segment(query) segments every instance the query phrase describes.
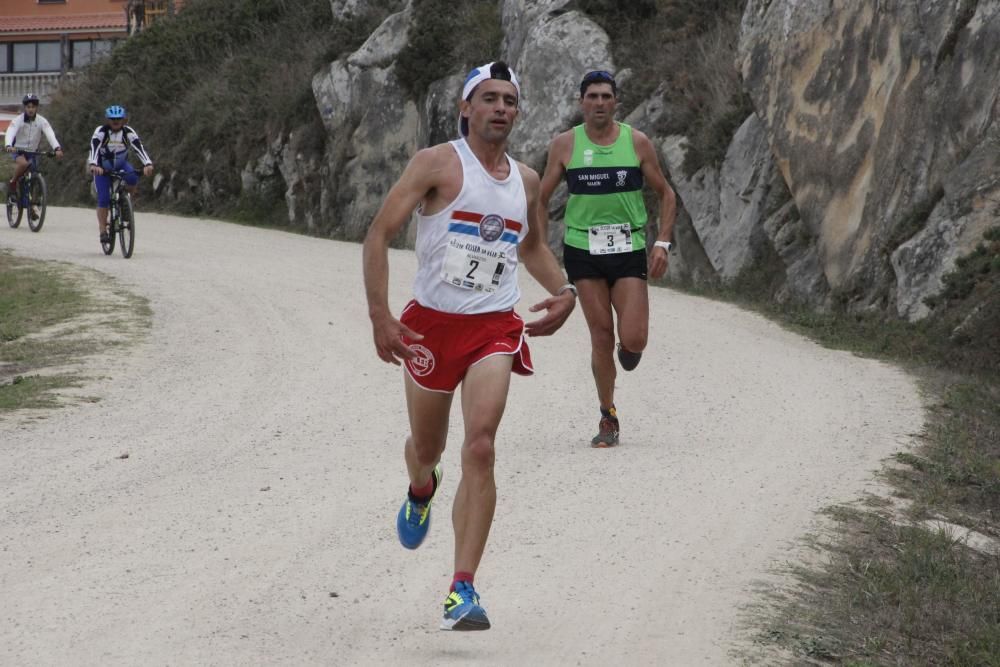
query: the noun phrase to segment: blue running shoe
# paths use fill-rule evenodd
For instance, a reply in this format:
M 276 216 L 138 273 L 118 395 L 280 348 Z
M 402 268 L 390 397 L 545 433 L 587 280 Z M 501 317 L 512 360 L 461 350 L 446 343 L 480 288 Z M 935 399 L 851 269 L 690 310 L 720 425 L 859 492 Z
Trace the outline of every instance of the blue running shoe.
M 416 549 L 422 544 L 430 527 L 432 495 L 431 499 L 424 503 L 415 502 L 409 494 L 401 507 L 397 516 L 397 531 L 400 542 L 406 549 Z M 440 466 L 436 466 L 432 474 L 434 481 L 434 494 L 439 487 L 443 476 Z
M 485 610 L 480 604 L 480 600 L 478 595 L 471 584 L 467 582 L 461 581 L 455 583 L 455 588 L 446 599 L 444 605 L 444 614 L 440 630 L 471 631 L 489 630 L 491 626 Z

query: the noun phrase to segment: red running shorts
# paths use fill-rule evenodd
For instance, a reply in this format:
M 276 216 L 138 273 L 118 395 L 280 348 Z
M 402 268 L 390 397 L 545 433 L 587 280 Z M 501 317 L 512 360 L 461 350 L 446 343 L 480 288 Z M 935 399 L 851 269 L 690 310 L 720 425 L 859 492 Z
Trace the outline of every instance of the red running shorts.
M 462 382 L 468 369 L 478 362 L 493 355 L 504 354 L 513 356 L 513 372 L 526 376 L 534 373 L 527 343 L 524 336 L 524 321 L 512 310 L 472 315 L 443 313 L 423 306 L 413 300 L 405 307 L 400 319 L 403 324 L 424 337 L 420 342 L 402 336 L 403 343 L 418 354 L 416 358 L 405 361 L 404 366 L 416 385 L 428 390 L 450 393 Z

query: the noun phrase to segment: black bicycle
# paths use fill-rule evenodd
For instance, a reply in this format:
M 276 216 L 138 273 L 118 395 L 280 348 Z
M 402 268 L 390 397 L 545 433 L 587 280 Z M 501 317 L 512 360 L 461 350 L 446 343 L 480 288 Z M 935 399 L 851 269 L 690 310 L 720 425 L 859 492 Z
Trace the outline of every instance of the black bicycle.
M 114 252 L 116 235 L 120 242 L 120 247 L 123 257 L 129 258 L 133 255 L 135 222 L 131 196 L 127 190 L 124 178 L 128 172 L 118 170 L 106 172 L 111 179 L 111 192 L 109 212 L 108 241 L 101 241 L 102 250 L 106 255 L 110 255 Z
M 12 195 L 8 195 L 6 206 L 6 215 L 10 227 L 15 228 L 19 226 L 26 210 L 28 213 L 28 225 L 32 232 L 38 232 L 43 226 L 47 210 L 47 182 L 38 168 L 37 160 L 29 160 L 29 168 L 18 181 L 16 190 Z M 51 157 L 55 156 L 55 151 L 19 151 L 28 157 L 30 155 Z

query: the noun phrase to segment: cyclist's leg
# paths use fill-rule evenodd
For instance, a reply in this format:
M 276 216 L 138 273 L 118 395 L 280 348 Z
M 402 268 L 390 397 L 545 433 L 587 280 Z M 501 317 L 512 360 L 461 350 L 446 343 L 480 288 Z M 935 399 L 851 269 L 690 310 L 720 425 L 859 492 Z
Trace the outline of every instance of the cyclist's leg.
M 130 193 L 135 193 L 137 184 L 139 179 L 139 175 L 131 164 L 127 160 L 123 160 L 116 168 L 126 173 L 123 179 Z
M 102 236 L 107 233 L 108 225 L 108 217 L 110 202 L 110 194 L 111 180 L 109 176 L 105 175 L 94 175 L 94 181 L 98 199 L 97 208 L 97 217 L 99 225 L 99 232 Z M 104 162 L 101 167 L 107 169 L 110 167 L 110 162 Z
M 28 169 L 29 163 L 25 155 L 17 152 L 14 157 L 15 166 L 14 173 L 8 185 L 8 192 L 13 195 L 16 192 L 17 184 L 19 180 Z

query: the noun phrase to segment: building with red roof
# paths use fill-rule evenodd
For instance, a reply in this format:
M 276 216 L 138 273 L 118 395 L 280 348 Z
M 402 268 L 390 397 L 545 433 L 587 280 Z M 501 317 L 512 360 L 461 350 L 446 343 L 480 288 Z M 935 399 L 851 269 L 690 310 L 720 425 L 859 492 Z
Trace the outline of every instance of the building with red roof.
M 58 82 L 59 77 L 85 66 L 109 53 L 116 43 L 139 31 L 145 26 L 180 9 L 184 0 L 1 0 L 0 5 L 0 103 L 18 103 L 26 91 L 43 95 Z

